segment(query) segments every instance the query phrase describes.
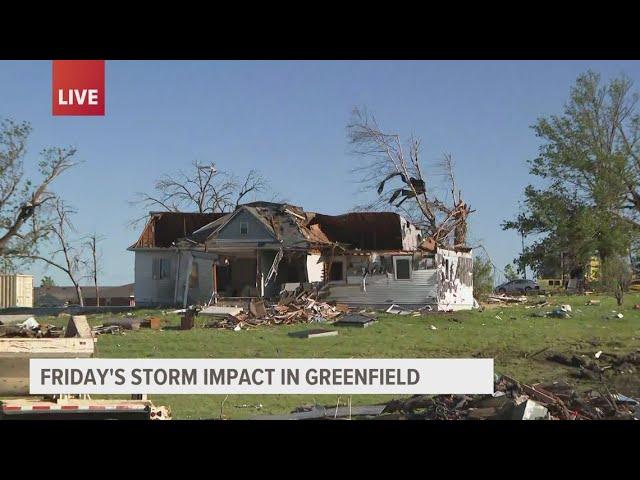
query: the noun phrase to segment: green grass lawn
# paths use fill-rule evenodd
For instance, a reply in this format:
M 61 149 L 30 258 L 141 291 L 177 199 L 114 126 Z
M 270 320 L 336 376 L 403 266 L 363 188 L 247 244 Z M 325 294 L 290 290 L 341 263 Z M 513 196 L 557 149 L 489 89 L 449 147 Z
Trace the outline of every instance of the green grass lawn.
M 551 297 L 552 305 L 568 303 L 574 308 L 570 319 L 540 318 L 532 316 L 533 312 L 550 311 L 552 307 L 527 309 L 523 306 L 494 306 L 481 312 L 475 311 L 415 316 L 380 315 L 378 322 L 369 328 L 338 327 L 339 336 L 311 339 L 289 338 L 288 332 L 305 329 L 306 325 L 261 327 L 237 332 L 223 329 L 199 328 L 188 331 L 178 331 L 179 317 L 159 310 L 140 310 L 133 312 L 136 317 L 161 316 L 166 327 L 160 331 L 147 330 L 128 331 L 123 335 L 101 335 L 96 345 L 97 357 L 108 358 L 424 358 L 474 357 L 494 358 L 496 372 L 512 376 L 526 383 L 566 380 L 582 390 L 596 385 L 571 376 L 576 370 L 545 360 L 545 356 L 552 352 L 593 356 L 599 349 L 608 353 L 622 354 L 640 350 L 640 310 L 634 310 L 633 305 L 640 302 L 640 294 L 626 295 L 624 307 L 618 308 L 612 298 L 596 296 Z M 155 404 L 170 406 L 175 419 L 245 418 L 263 414 L 287 413 L 297 406 L 312 403 L 328 404 L 347 403 L 348 397 L 295 395 L 230 395 L 226 398 L 218 395 L 155 395 L 150 397 Z M 613 376 L 607 379 L 609 387 L 631 396 L 640 396 L 640 373 Z M 352 405 L 370 404 L 391 399 L 389 395 L 353 395 Z M 91 325 L 100 325 L 101 319 L 115 315 L 89 316 Z M 67 319 L 59 317 L 38 320 L 63 325 Z M 613 309 L 624 314 L 623 319 L 606 319 Z M 600 306 L 584 306 L 588 299 L 601 299 Z M 547 350 L 533 358 L 526 358 L 547 346 Z

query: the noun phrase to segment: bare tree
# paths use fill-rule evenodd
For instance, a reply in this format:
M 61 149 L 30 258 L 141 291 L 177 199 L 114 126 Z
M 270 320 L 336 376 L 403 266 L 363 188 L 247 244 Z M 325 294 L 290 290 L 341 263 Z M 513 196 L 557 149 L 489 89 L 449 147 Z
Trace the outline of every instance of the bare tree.
M 218 212 L 223 213 L 231 210 L 241 203 L 248 195 L 265 192 L 269 187 L 268 183 L 258 171 L 250 170 L 243 180 L 239 180 L 235 175 L 217 169 L 215 164 L 206 165 L 194 160 L 188 172 L 181 171 L 176 175 L 163 175 L 154 185 L 154 194 L 138 193 L 136 198 L 132 203 L 142 206 L 146 209 L 158 208 L 162 210 L 173 211 L 180 211 L 184 209 L 195 209 L 200 213 Z
M 47 227 L 47 232 L 55 246 L 55 250 L 48 256 L 44 256 L 36 254 L 18 254 L 19 257 L 42 261 L 49 265 L 59 269 L 65 273 L 69 278 L 76 291 L 77 300 L 80 306 L 84 306 L 84 302 L 79 282 L 81 278 L 82 267 L 83 263 L 81 247 L 76 246 L 74 242 L 70 238 L 70 232 L 76 231 L 70 220 L 70 216 L 76 212 L 64 203 L 61 199 L 55 198 L 53 205 L 53 222 Z M 60 262 L 55 258 L 60 256 L 62 256 Z
M 348 136 L 353 152 L 364 160 L 351 172 L 359 176 L 362 192 L 376 191 L 377 197 L 374 201 L 358 208 L 370 210 L 395 210 L 405 214 L 417 225 L 424 229 L 438 244 L 442 244 L 452 233 L 454 246 L 461 246 L 466 243 L 468 215 L 473 212 L 462 198 L 462 193 L 457 187 L 453 171 L 453 163 L 450 155 L 445 155 L 440 167 L 445 170 L 438 175 L 444 175 L 452 197 L 445 202 L 436 195 L 437 185 L 429 185 L 426 180 L 433 180 L 436 175 L 426 178 L 420 157 L 421 145 L 419 138 L 411 137 L 404 145 L 398 134 L 384 132 L 379 126 L 374 116 L 362 109 L 356 108 L 347 127 Z M 388 183 L 395 180 L 400 185 L 384 190 Z
M 38 242 L 46 237 L 51 223 L 47 215 L 47 204 L 51 204 L 55 197 L 48 189 L 50 185 L 57 177 L 77 163 L 74 159 L 76 148 L 47 148 L 40 153 L 39 170 L 42 178 L 36 183 L 24 176 L 24 161 L 27 149 L 27 143 L 32 130 L 31 125 L 26 122 L 19 123 L 5 119 L 0 124 L 0 253 L 3 263 L 10 263 L 12 258 L 23 258 L 27 254 L 36 252 Z
M 100 300 L 98 282 L 98 274 L 100 273 L 101 269 L 102 252 L 98 250 L 98 243 L 105 239 L 94 232 L 86 237 L 83 243 L 83 247 L 90 252 L 90 257 L 82 261 L 83 268 L 87 272 L 87 276 L 92 280 L 95 288 L 96 306 L 100 307 Z

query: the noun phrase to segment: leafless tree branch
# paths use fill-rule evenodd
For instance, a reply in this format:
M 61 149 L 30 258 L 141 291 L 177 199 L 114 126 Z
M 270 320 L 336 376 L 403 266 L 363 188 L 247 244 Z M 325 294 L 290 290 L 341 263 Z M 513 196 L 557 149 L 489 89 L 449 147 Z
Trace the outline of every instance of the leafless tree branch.
M 241 180 L 231 173 L 219 170 L 214 164 L 206 165 L 194 160 L 187 172 L 181 171 L 174 175 L 164 175 L 154 184 L 154 194 L 138 193 L 131 203 L 135 205 L 140 205 L 147 209 L 157 209 L 169 211 L 181 211 L 194 209 L 200 213 L 224 213 L 232 210 L 249 196 L 267 192 L 269 188 L 268 183 L 258 171 L 253 169 Z M 134 225 L 145 219 L 146 215 L 130 223 Z
M 452 233 L 454 246 L 461 246 L 466 243 L 468 215 L 473 212 L 462 199 L 462 192 L 456 185 L 453 169 L 453 162 L 450 155 L 445 155 L 442 164 L 452 196 L 450 202 L 443 201 L 435 194 L 435 188 L 428 183 L 434 176 L 426 178 L 421 160 L 421 141 L 411 136 L 404 148 L 399 135 L 383 132 L 374 116 L 368 113 L 366 109 L 354 108 L 351 121 L 347 126 L 348 137 L 352 153 L 362 160 L 351 172 L 357 177 L 361 192 L 375 192 L 377 197 L 369 203 L 356 208 L 360 210 L 394 210 L 405 215 L 415 224 L 423 229 L 439 243 L 444 243 Z M 385 189 L 391 182 L 400 185 Z

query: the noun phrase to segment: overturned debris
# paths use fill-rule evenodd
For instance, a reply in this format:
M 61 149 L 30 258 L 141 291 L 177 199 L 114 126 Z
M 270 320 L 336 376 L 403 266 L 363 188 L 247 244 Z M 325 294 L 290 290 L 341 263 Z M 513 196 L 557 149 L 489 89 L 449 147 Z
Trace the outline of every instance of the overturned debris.
M 307 330 L 296 332 L 292 332 L 288 333 L 289 336 L 297 338 L 315 338 L 331 336 L 338 336 L 338 330 L 322 329 L 310 329 L 312 330 Z
M 370 326 L 376 322 L 375 318 L 358 313 L 356 314 L 346 314 L 341 317 L 337 321 L 332 324 L 335 326 L 345 326 L 365 328 Z

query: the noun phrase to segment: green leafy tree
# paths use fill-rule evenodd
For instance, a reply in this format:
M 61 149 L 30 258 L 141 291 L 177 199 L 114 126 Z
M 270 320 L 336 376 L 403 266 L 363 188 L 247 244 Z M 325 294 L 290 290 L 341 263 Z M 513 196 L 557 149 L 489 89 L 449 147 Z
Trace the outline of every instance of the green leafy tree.
M 603 262 L 601 270 L 601 285 L 605 291 L 612 294 L 616 299 L 618 306 L 622 306 L 624 293 L 628 288 L 632 277 L 631 270 L 631 266 L 620 256 L 611 256 Z
M 480 256 L 476 256 L 473 263 L 473 294 L 476 299 L 481 298 L 491 293 L 493 289 L 493 266 L 491 262 L 488 258 L 484 258 Z
M 519 274 L 517 273 L 512 264 L 509 264 L 505 266 L 504 271 L 505 276 L 508 281 L 516 280 L 516 279 L 520 278 Z
M 525 188 L 524 210 L 513 220 L 505 221 L 502 226 L 506 230 L 515 230 L 532 240 L 516 261 L 519 266 L 527 265 L 540 275 L 557 275 L 561 273 L 580 276 L 592 255 L 598 254 L 602 260 L 624 253 L 639 225 L 634 219 L 634 188 L 640 184 L 640 162 L 634 162 L 634 149 L 640 139 L 636 109 L 637 96 L 631 92 L 631 81 L 624 77 L 603 84 L 599 75 L 590 71 L 578 77 L 562 114 L 539 119 L 533 128 L 537 137 L 542 140 L 538 156 L 530 162 L 530 173 L 538 179 L 536 186 L 530 185 Z M 640 195 L 638 195 L 638 211 L 640 214 Z
M 49 276 L 44 276 L 41 280 L 41 287 L 51 287 L 56 286 L 56 284 L 53 278 Z

